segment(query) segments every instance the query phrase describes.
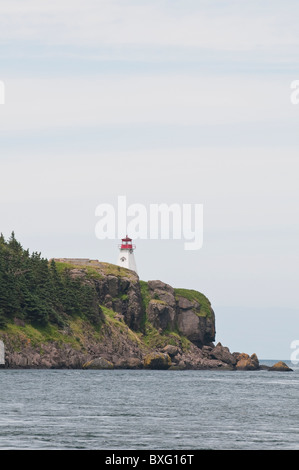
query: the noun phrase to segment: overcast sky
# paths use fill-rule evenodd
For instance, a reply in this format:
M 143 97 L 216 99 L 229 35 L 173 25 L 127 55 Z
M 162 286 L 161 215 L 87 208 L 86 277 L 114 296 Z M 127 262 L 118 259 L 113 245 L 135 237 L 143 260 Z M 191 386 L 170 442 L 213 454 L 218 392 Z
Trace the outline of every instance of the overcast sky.
M 291 82 L 299 79 L 298 55 L 299 43 L 299 5 L 297 0 L 232 1 L 214 0 L 43 0 L 0 0 L 0 79 L 5 85 L 5 104 L 0 106 L 0 229 L 7 238 L 13 230 L 25 249 L 41 252 L 44 257 L 85 257 L 116 263 L 118 240 L 98 240 L 95 234 L 97 205 L 107 203 L 117 208 L 118 196 L 126 196 L 128 205 L 138 203 L 148 208 L 151 203 L 204 204 L 203 247 L 196 251 L 184 251 L 184 240 L 136 240 L 136 262 L 141 280 L 159 279 L 174 286 L 196 289 L 208 296 L 216 313 L 216 339 L 233 351 L 256 352 L 260 358 L 289 359 L 291 352 L 290 343 L 299 338 L 298 247 L 299 106 L 291 103 Z

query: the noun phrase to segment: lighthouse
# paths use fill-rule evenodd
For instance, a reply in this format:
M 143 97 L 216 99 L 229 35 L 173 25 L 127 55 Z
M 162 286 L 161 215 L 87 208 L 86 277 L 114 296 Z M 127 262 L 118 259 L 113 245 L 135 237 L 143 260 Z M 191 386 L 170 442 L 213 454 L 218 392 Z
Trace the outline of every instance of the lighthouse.
M 119 255 L 117 263 L 117 265 L 135 271 L 137 274 L 137 270 L 134 255 L 134 250 L 136 246 L 132 244 L 132 239 L 127 236 L 129 235 L 126 235 L 126 237 L 122 239 L 122 243 L 119 246 Z

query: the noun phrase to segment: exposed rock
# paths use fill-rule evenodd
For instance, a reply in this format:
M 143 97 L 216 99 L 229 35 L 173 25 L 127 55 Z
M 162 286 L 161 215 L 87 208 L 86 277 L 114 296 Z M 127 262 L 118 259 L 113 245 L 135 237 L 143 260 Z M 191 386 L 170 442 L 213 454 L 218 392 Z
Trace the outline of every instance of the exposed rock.
M 127 302 L 127 309 L 125 313 L 124 312 L 125 321 L 128 325 L 128 326 L 134 330 L 139 330 L 142 322 L 144 312 L 143 311 L 142 301 L 139 282 L 135 283 L 130 283 L 127 292 L 128 297 Z
M 156 295 L 160 300 L 164 301 L 170 305 L 174 307 L 175 307 L 175 303 L 174 288 L 171 286 L 159 280 L 151 280 L 149 281 L 148 282 L 148 286 L 150 293 L 152 297 Z
M 285 362 L 281 361 L 280 361 L 268 368 L 268 370 L 273 371 L 293 371 L 293 369 L 289 368 Z
M 241 370 L 259 370 L 260 366 L 259 367 L 259 362 L 256 354 L 255 353 L 250 356 L 248 354 L 244 353 L 233 353 L 234 356 L 237 362 L 236 363 L 236 369 Z
M 4 366 L 5 364 L 5 348 L 4 343 L 1 339 L 0 342 L 0 367 Z
M 209 355 L 213 358 L 230 365 L 233 366 L 237 363 L 237 361 L 233 354 L 232 355 L 227 347 L 223 347 L 221 343 L 219 342 L 214 349 L 211 350 Z
M 178 316 L 178 321 L 177 323 L 179 331 L 191 341 L 199 346 L 199 347 L 204 344 L 204 330 L 200 326 L 200 318 L 191 310 L 184 310 L 183 312 L 179 311 Z
M 220 369 L 233 370 L 234 368 L 231 364 L 225 363 L 219 360 L 206 358 L 203 358 L 201 362 L 201 364 L 202 368 L 207 369 Z
M 5 366 L 9 368 L 82 368 L 83 364 L 88 360 L 89 356 L 81 351 L 72 348 L 68 344 L 60 345 L 52 341 L 46 344 L 42 344 L 38 352 L 33 346 L 26 346 L 21 349 L 21 351 L 15 351 L 8 341 L 9 346 L 6 350 L 5 359 Z
M 263 364 L 260 364 L 260 365 L 259 369 L 262 370 L 269 370 L 270 368 L 271 367 Z
M 143 368 L 143 361 L 139 358 L 125 358 L 127 359 L 122 359 L 118 361 L 116 361 L 115 366 L 115 368 L 124 369 L 139 369 Z
M 199 347 L 201 347 L 214 341 L 215 337 L 215 319 L 213 310 L 211 308 L 209 316 L 203 316 L 200 312 L 200 305 L 196 302 L 192 302 L 179 296 L 177 306 L 177 317 L 176 322 L 178 331 Z
M 115 275 L 111 274 L 105 275 L 105 270 L 101 271 L 102 277 L 94 280 L 100 303 L 106 307 L 118 313 L 122 314 L 127 325 L 134 330 L 139 330 L 143 316 L 143 311 L 140 288 L 138 275 L 128 270 L 128 276 Z M 99 263 L 100 267 L 103 263 Z
M 211 307 L 208 314 L 203 314 L 200 303 L 195 300 L 190 300 L 181 295 L 176 295 L 175 289 L 167 284 L 157 280 L 158 281 L 148 281 L 149 294 L 151 298 L 147 310 L 147 315 L 149 320 L 157 329 L 166 330 L 176 329 L 193 343 L 199 347 L 212 342 L 215 338 L 215 316 Z
M 20 319 L 16 324 L 22 331 L 14 337 L 1 331 L 1 338 L 5 345 L 5 367 L 34 368 L 118 368 L 139 369 L 143 367 L 153 369 L 251 369 L 257 369 L 259 365 L 256 355 L 249 356 L 237 353 L 231 354 L 228 348 L 219 343 L 215 347 L 215 316 L 207 298 L 198 292 L 184 289 L 175 289 L 169 285 L 158 280 L 154 280 L 146 282 L 146 299 L 141 297 L 141 286 L 137 274 L 129 270 L 93 260 L 60 260 L 67 264 L 70 276 L 92 286 L 96 293 L 94 300 L 99 310 L 99 317 L 96 330 L 92 324 L 82 319 L 82 324 L 73 327 L 66 317 L 66 323 L 58 332 L 67 340 L 49 341 L 33 346 L 23 330 L 27 325 Z M 151 332 L 155 328 L 153 339 L 142 341 L 147 334 L 145 323 L 153 325 L 147 330 Z M 176 344 L 167 344 L 168 339 Z
M 147 315 L 149 320 L 155 327 L 155 328 L 164 330 L 168 329 L 172 329 L 175 327 L 176 311 L 176 303 L 174 293 L 174 289 L 169 285 L 158 280 L 154 281 L 148 281 L 149 294 L 151 297 L 147 310 Z
M 211 352 L 214 348 L 216 346 L 212 345 L 211 346 L 209 345 L 204 345 L 201 349 L 202 353 L 204 357 L 209 357 Z
M 167 329 L 174 329 L 176 311 L 170 306 L 164 302 L 156 299 L 152 299 L 149 303 L 147 312 L 148 320 L 152 323 L 154 327 L 163 331 Z
M 250 357 L 252 364 L 256 367 L 254 368 L 259 369 L 260 366 L 258 358 L 256 354 L 254 352 Z
M 170 356 L 172 358 L 178 355 L 181 351 L 179 347 L 172 345 L 168 345 L 163 348 L 163 352 L 164 352 Z
M 169 355 L 165 353 L 157 352 L 153 352 L 145 356 L 144 361 L 144 367 L 150 369 L 168 369 L 171 365 L 171 360 Z
M 139 279 L 136 273 L 130 273 L 129 270 L 125 270 L 125 275 L 118 275 L 117 267 L 115 274 L 110 274 L 106 275 L 105 271 L 106 267 L 105 263 L 97 263 L 101 273 L 101 278 L 94 280 L 99 297 L 100 304 L 122 315 L 125 322 L 130 328 L 136 331 L 140 329 L 145 313 L 149 320 L 157 330 L 165 331 L 178 330 L 179 333 L 185 336 L 191 341 L 199 347 L 211 343 L 215 338 L 215 316 L 211 307 L 207 316 L 202 313 L 200 303 L 195 300 L 191 301 L 181 295 L 176 298 L 175 289 L 171 286 L 159 280 L 152 280 L 147 282 L 148 290 L 150 297 L 146 312 L 144 312 L 139 281 Z M 93 267 L 97 266 L 94 260 Z
M 192 302 L 189 300 L 185 298 L 180 296 L 178 301 L 178 305 L 179 309 L 184 310 L 191 310 L 194 308 L 198 307 L 199 305 L 198 303 Z
M 203 357 L 201 349 L 194 345 L 191 345 L 187 352 L 181 352 L 183 353 L 176 355 L 173 359 L 174 364 L 178 365 L 179 368 L 190 369 L 196 370 L 203 369 L 202 361 Z
M 83 365 L 83 368 L 88 369 L 111 369 L 114 367 L 112 363 L 103 358 L 100 357 L 92 360 L 88 362 Z

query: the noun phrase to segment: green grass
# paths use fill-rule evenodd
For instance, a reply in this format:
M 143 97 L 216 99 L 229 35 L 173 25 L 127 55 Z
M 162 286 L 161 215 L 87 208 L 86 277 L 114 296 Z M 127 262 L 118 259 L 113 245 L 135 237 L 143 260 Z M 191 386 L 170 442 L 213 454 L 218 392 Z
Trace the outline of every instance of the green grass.
M 173 331 L 168 331 L 166 330 L 161 334 L 150 322 L 146 321 L 144 330 L 144 334 L 141 337 L 141 341 L 147 346 L 152 349 L 161 348 L 165 347 L 166 345 L 170 345 L 179 346 L 185 351 L 189 350 L 190 345 L 190 341 L 185 337 L 178 333 Z
M 113 264 L 101 262 L 101 267 L 104 271 L 105 275 L 111 275 L 125 277 L 132 279 L 134 279 L 135 275 L 135 273 L 128 269 Z
M 101 305 L 102 312 L 103 312 L 106 318 L 106 321 L 118 331 L 128 336 L 129 339 L 134 342 L 140 343 L 140 339 L 137 333 L 133 332 L 123 321 L 117 319 L 116 317 L 117 313 L 110 309 L 106 307 Z
M 199 303 L 200 307 L 200 312 L 196 311 L 195 313 L 201 316 L 205 316 L 207 317 L 211 316 L 212 313 L 211 308 L 211 304 L 207 297 L 203 294 L 197 291 L 181 288 L 175 288 L 174 290 L 176 299 L 177 301 L 179 297 L 183 297 L 190 301 L 195 301 Z
M 85 272 L 86 272 L 88 277 L 95 279 L 102 279 L 103 277 L 103 276 L 96 268 L 87 266 L 88 267 L 84 267 Z
M 13 323 L 7 323 L 5 330 L 5 335 L 13 342 L 16 352 L 27 346 L 32 346 L 33 348 L 42 347 L 42 344 L 49 342 L 55 342 L 59 345 L 66 343 L 71 344 L 72 348 L 78 349 L 79 345 L 76 336 L 65 334 L 64 331 L 53 325 L 48 324 L 46 327 L 37 327 L 30 324 L 26 324 L 23 326 L 16 325 Z M 75 320 L 69 323 L 71 328 L 71 323 L 75 323 Z M 0 338 L 3 336 L 0 330 Z
M 100 305 L 100 307 L 105 316 L 106 317 L 110 318 L 115 319 L 116 312 L 111 309 L 108 308 L 102 305 Z
M 27 322 L 22 326 L 9 322 L 3 330 L 0 329 L 0 339 L 4 338 L 4 335 L 10 339 L 13 344 L 16 351 L 20 351 L 23 347 L 30 346 L 42 350 L 42 345 L 48 342 L 55 342 L 61 346 L 66 343 L 70 344 L 74 349 L 83 349 L 86 341 L 86 333 L 96 341 L 101 341 L 105 332 L 105 327 L 102 323 L 96 327 L 87 320 L 81 317 L 70 317 L 64 328 L 60 328 L 56 325 L 50 324 L 43 326 L 33 325 Z M 149 303 L 152 302 L 166 304 L 158 298 L 151 299 L 147 282 L 139 280 L 144 315 L 141 329 L 138 333 L 133 331 L 126 325 L 124 321 L 118 318 L 116 312 L 102 305 L 100 306 L 105 317 L 106 321 L 106 326 L 110 327 L 116 341 L 119 334 L 125 335 L 133 341 L 138 342 L 140 347 L 155 349 L 164 347 L 169 344 L 181 347 L 186 352 L 190 346 L 190 341 L 179 333 L 176 329 L 172 330 L 159 331 L 148 321 L 146 313 Z M 179 288 L 174 289 L 176 301 L 181 297 L 185 298 L 191 301 L 196 301 L 200 306 L 200 310 L 194 309 L 196 314 L 202 316 L 208 316 L 212 314 L 211 305 L 208 299 L 200 292 L 194 290 Z M 95 267 L 77 266 L 69 263 L 57 262 L 56 264 L 58 272 L 63 272 L 64 270 L 78 268 L 86 271 L 89 276 L 102 276 Z M 126 275 L 129 271 L 124 268 L 107 264 L 107 269 L 109 273 L 121 273 Z M 125 302 L 128 298 L 127 294 L 123 294 L 119 296 Z
M 149 292 L 149 288 L 147 282 L 140 280 L 139 282 L 141 294 L 143 307 L 145 312 L 151 299 Z
M 61 262 L 55 261 L 55 265 L 58 273 L 63 273 L 64 271 L 76 268 L 80 267 L 76 265 L 64 262 Z
M 102 334 L 101 329 L 102 325 L 91 325 L 90 322 L 86 321 L 81 318 L 76 318 L 69 321 L 69 327 L 72 333 L 72 337 L 78 342 L 84 345 L 86 333 L 88 330 L 88 334 L 93 337 L 94 340 L 100 341 L 102 337 Z
M 83 265 L 78 265 L 65 262 L 56 261 L 55 263 L 57 271 L 60 274 L 68 270 L 77 269 L 79 269 L 83 271 L 88 275 L 86 276 L 95 279 L 102 279 L 103 275 L 99 272 L 99 270 L 94 267 Z
M 119 294 L 118 296 L 113 298 L 112 300 L 114 301 L 119 300 L 123 301 L 127 301 L 129 297 L 128 294 Z

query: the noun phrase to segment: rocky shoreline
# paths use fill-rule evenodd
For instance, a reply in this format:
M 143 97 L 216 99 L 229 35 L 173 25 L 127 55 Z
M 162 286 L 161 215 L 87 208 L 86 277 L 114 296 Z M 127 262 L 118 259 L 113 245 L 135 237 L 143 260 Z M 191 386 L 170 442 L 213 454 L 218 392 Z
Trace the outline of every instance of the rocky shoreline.
M 12 369 L 122 369 L 182 370 L 201 370 L 256 371 L 260 370 L 285 371 L 293 371 L 284 362 L 280 361 L 271 367 L 260 364 L 256 354 L 249 355 L 245 353 L 230 353 L 229 349 L 220 343 L 216 345 L 205 346 L 201 349 L 195 346 L 191 347 L 189 351 L 185 353 L 176 346 L 168 345 L 161 349 L 141 354 L 132 354 L 114 357 L 109 354 L 106 350 L 99 351 L 99 356 L 95 353 L 87 355 L 66 347 L 62 348 L 52 343 L 44 346 L 44 350 L 42 355 L 37 353 L 34 349 L 29 346 L 20 352 L 7 350 L 5 354 L 5 362 L 0 367 Z
M 98 311 L 96 326 L 83 318 L 67 318 L 63 327 L 59 328 L 49 325 L 48 330 L 37 329 L 16 317 L 12 324 L 0 331 L 0 340 L 3 344 L 3 350 L 1 367 L 15 369 L 19 368 L 66 369 L 150 369 L 175 370 L 265 370 L 267 366 L 261 366 L 256 354 L 249 355 L 245 353 L 233 352 L 219 342 L 215 346 L 215 316 L 209 300 L 199 292 L 186 289 L 176 289 L 158 280 L 145 282 L 140 281 L 136 273 L 113 265 L 93 260 L 75 260 L 61 259 L 55 261 L 60 270 L 67 269 L 69 276 L 91 287 L 94 293 L 94 302 Z M 282 362 L 270 370 L 291 370 Z

